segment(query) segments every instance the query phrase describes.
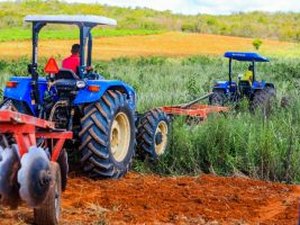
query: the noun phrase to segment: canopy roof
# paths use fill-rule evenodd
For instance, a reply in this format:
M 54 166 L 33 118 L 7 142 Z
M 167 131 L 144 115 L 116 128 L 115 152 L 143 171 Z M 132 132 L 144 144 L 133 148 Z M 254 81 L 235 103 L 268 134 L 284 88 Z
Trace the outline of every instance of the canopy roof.
M 269 59 L 266 58 L 262 56 L 257 53 L 249 52 L 226 52 L 224 55 L 224 57 L 233 59 L 239 61 L 260 62 L 269 62 Z
M 68 24 L 76 24 L 89 26 L 94 25 L 92 26 L 99 25 L 115 26 L 117 25 L 117 21 L 116 20 L 101 16 L 89 15 L 29 15 L 25 17 L 24 21 L 29 22 L 43 22 L 47 23 Z

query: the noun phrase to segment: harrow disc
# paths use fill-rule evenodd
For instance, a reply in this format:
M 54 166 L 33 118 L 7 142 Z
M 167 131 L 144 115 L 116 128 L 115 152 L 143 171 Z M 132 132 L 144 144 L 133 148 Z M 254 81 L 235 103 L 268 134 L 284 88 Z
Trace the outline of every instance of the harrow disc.
M 43 203 L 47 196 L 51 183 L 52 178 L 51 175 L 50 162 L 44 149 L 39 147 L 31 147 L 28 152 L 22 157 L 21 162 L 21 168 L 18 173 L 18 182 L 20 186 L 19 192 L 21 199 L 25 201 L 29 206 L 35 208 L 39 206 Z
M 13 147 L 4 149 L 0 146 L 0 198 L 1 202 L 10 206 L 14 208 L 18 206 L 19 200 L 19 196 L 18 189 L 19 189 L 17 181 L 17 173 L 20 167 L 20 159 L 17 146 L 16 145 L 12 145 L 12 146 Z
M 4 152 L 3 148 L 2 147 L 1 145 L 0 148 L 0 162 L 1 162 L 3 158 L 2 155 Z

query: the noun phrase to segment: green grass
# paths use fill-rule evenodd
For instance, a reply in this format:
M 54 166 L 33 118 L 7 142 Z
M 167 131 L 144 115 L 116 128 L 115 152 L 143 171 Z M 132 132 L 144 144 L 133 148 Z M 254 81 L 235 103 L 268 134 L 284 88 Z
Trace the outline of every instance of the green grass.
M 263 54 L 261 55 L 273 56 L 271 57 L 282 58 L 300 58 L 300 44 L 298 43 L 294 43 L 289 46 L 290 47 L 283 48 L 269 49 L 266 51 L 259 51 Z
M 172 124 L 172 131 L 171 143 L 165 155 L 155 165 L 142 163 L 136 160 L 135 167 L 138 171 L 151 171 L 161 174 L 184 175 L 196 174 L 200 172 L 212 172 L 222 175 L 244 174 L 255 178 L 285 182 L 300 182 L 300 102 L 299 97 L 300 81 L 300 59 L 284 59 L 274 58 L 270 63 L 258 64 L 258 79 L 263 79 L 274 82 L 277 89 L 277 97 L 274 107 L 274 111 L 270 118 L 266 120 L 260 113 L 253 115 L 248 112 L 247 102 L 242 103 L 240 110 L 231 112 L 225 115 L 212 115 L 208 120 L 197 126 L 190 126 L 185 123 L 185 118 L 176 118 Z M 227 63 L 225 59 L 202 56 L 195 56 L 187 58 L 179 59 L 157 57 L 133 59 L 121 58 L 106 62 L 95 62 L 93 67 L 109 79 L 120 79 L 130 84 L 136 89 L 138 96 L 138 112 L 144 112 L 154 107 L 183 103 L 208 92 L 215 80 L 226 79 Z M 0 84 L 9 78 L 8 74 L 26 74 L 26 65 L 30 60 L 22 59 L 18 61 L 10 62 L 0 61 Z M 246 70 L 248 65 L 244 63 L 234 63 L 234 77 Z M 289 96 L 291 105 L 289 108 L 280 108 L 280 101 L 283 96 Z
M 145 35 L 158 34 L 164 31 L 153 30 L 139 29 L 134 30 L 126 29 L 105 29 L 97 28 L 92 31 L 93 37 L 116 37 L 120 36 L 141 35 Z M 40 36 L 41 39 L 76 39 L 79 37 L 79 33 L 78 28 L 74 26 L 72 30 L 69 26 L 67 29 L 46 29 L 41 31 Z M 11 41 L 31 40 L 32 33 L 30 29 L 18 28 L 12 28 L 8 29 L 7 28 L 3 29 L 0 29 L 0 42 Z

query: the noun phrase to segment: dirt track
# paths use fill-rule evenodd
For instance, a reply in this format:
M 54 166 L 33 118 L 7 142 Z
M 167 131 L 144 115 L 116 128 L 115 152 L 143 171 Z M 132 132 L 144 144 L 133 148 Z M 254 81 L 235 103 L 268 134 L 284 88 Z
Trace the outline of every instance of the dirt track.
M 205 54 L 221 55 L 226 51 L 230 50 L 249 51 L 254 51 L 252 44 L 253 39 L 236 37 L 225 36 L 205 34 L 198 34 L 173 32 L 154 35 L 99 38 L 95 39 L 93 46 L 93 55 L 94 59 L 101 59 L 107 60 L 124 56 L 136 57 L 141 56 L 159 55 L 160 56 L 183 56 Z M 48 57 L 59 55 L 63 57 L 69 54 L 70 50 L 70 46 L 77 40 L 42 40 L 40 43 L 39 55 L 49 58 Z M 14 41 L 12 42 L 4 42 L 0 43 L 0 59 L 17 58 L 24 55 L 31 56 L 31 41 Z M 277 53 L 296 47 L 291 43 L 267 40 L 263 40 L 262 51 L 268 54 Z
M 68 225 L 91 224 L 190 224 L 230 225 L 258 224 L 263 225 L 273 224 L 280 225 L 296 225 L 298 205 L 298 198 L 300 194 L 300 188 L 298 187 L 239 178 L 225 178 L 205 175 L 197 177 L 190 177 L 168 178 L 130 173 L 126 178 L 116 181 L 95 181 L 84 178 L 70 178 L 67 190 L 63 195 L 63 203 L 62 224 Z M 30 224 L 33 215 L 26 209 L 16 211 L 0 210 L 1 219 L 0 224 Z

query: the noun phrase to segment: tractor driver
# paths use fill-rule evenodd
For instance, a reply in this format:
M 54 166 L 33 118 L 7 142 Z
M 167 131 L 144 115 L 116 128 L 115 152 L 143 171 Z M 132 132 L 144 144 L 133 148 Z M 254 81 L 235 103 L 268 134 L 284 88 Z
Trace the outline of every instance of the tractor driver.
M 71 52 L 71 56 L 70 56 L 66 58 L 62 61 L 62 68 L 66 69 L 70 69 L 71 70 L 76 74 L 78 73 L 78 68 L 80 64 L 80 60 L 79 56 L 80 50 L 80 45 L 78 44 L 73 44 L 72 47 Z
M 243 81 L 247 81 L 251 84 L 249 85 L 252 85 L 253 73 L 253 65 L 249 65 L 248 69 L 244 74 L 241 80 Z

